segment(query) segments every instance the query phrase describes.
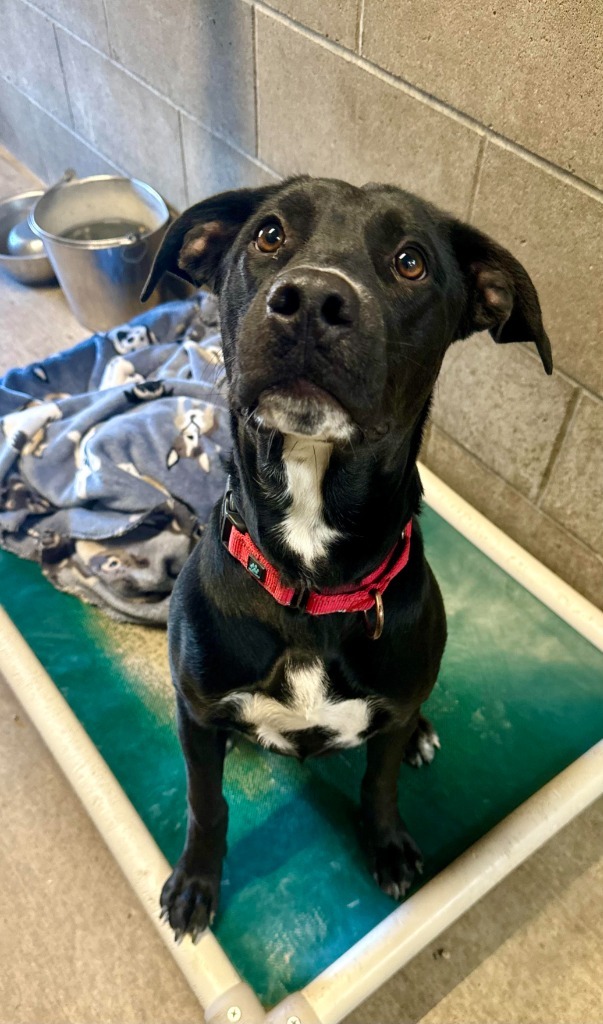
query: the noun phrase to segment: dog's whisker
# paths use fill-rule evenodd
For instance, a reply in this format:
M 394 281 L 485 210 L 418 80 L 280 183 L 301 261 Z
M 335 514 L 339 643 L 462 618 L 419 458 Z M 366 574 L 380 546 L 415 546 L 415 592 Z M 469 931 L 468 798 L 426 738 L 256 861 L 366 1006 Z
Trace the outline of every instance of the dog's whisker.
M 243 430 L 245 431 L 247 428 L 254 414 L 254 409 L 250 410 L 243 423 Z
M 276 437 L 277 430 L 273 429 L 269 435 L 267 453 L 267 460 L 269 461 L 270 459 L 272 448 L 273 443 Z
M 418 367 L 424 369 L 428 368 L 428 363 L 424 361 L 422 363 L 420 360 L 412 359 L 407 355 L 405 355 L 404 358 L 413 365 Z M 401 342 L 398 347 L 403 349 L 410 348 L 416 355 L 416 350 L 415 346 L 410 345 L 407 343 Z

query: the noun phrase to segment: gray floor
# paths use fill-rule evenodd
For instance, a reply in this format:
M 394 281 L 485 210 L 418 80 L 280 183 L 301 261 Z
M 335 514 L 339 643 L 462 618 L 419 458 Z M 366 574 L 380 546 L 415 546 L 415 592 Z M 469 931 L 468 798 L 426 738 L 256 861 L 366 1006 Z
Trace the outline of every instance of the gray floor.
M 199 1006 L 70 788 L 5 684 L 0 684 L 0 1024 L 189 1024 L 203 1020 Z M 603 1024 L 603 801 L 599 801 L 513 874 L 348 1019 L 348 1024 L 539 1024 Z M 0 278 L 0 371 L 67 346 L 87 334 L 72 318 L 58 289 L 30 290 Z M 0 196 L 29 187 L 36 180 L 0 148 Z

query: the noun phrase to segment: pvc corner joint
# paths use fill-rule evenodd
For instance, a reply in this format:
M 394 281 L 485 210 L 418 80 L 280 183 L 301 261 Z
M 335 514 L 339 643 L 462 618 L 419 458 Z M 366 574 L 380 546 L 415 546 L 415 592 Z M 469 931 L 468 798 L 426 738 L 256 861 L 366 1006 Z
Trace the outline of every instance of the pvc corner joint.
M 205 1024 L 322 1024 L 302 992 L 293 993 L 267 1013 L 259 1002 L 252 989 L 245 982 L 240 982 L 214 1001 L 205 1011 Z
M 207 1007 L 205 1011 L 205 1024 L 264 1024 L 266 1018 L 265 1011 L 252 989 L 246 983 L 241 981 L 226 992 Z
M 290 995 L 265 1015 L 265 1024 L 322 1024 L 315 1011 L 304 995 L 302 990 Z

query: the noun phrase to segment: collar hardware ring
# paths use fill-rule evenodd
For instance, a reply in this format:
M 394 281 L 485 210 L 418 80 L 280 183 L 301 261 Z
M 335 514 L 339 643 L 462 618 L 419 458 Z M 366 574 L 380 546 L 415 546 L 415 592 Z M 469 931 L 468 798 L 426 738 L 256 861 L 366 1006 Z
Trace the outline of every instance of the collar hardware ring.
M 380 638 L 382 634 L 384 625 L 384 609 L 382 595 L 377 589 L 371 592 L 374 602 L 375 622 L 372 626 L 369 619 L 369 612 L 363 611 L 365 627 L 368 637 L 372 640 L 376 640 Z

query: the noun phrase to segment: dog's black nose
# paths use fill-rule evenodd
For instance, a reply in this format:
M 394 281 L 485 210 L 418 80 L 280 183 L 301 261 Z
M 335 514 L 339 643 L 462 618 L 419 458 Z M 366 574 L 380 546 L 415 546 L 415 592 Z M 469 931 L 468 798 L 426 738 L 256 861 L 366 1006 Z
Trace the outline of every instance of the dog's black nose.
M 304 322 L 311 321 L 323 329 L 329 327 L 349 328 L 357 324 L 359 312 L 359 302 L 357 293 L 352 284 L 338 273 L 326 270 L 299 268 L 276 278 L 267 296 L 267 313 L 270 318 L 276 318 L 286 322 L 292 326 L 300 325 Z

